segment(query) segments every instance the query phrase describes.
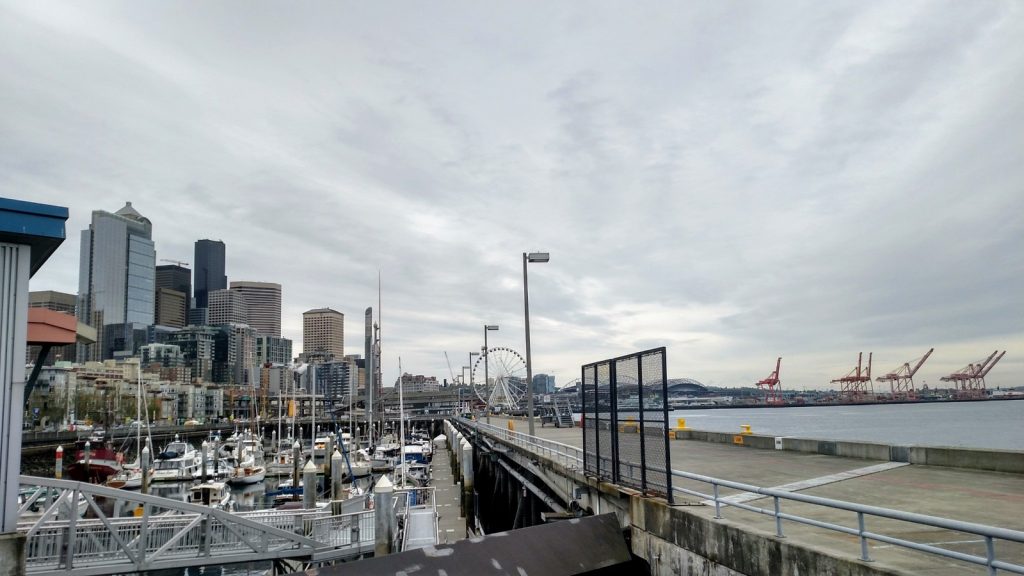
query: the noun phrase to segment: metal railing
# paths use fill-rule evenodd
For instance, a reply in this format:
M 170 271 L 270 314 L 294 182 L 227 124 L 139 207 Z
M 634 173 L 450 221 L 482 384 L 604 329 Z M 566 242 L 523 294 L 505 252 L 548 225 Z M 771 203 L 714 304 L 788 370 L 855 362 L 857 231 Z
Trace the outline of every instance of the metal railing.
M 26 572 L 35 575 L 53 574 L 86 576 L 282 558 L 306 558 L 312 560 L 329 560 L 357 556 L 374 549 L 374 514 L 372 510 L 333 516 L 326 510 L 260 511 L 235 514 L 201 505 L 83 483 L 22 476 L 18 528 L 26 537 Z
M 993 575 L 999 570 L 1024 575 L 1024 565 L 998 559 L 996 541 L 1024 544 L 1024 532 L 1015 530 L 867 505 L 769 488 L 676 470 L 671 470 L 673 477 L 699 482 L 710 486 L 711 494 L 674 485 L 672 491 L 708 500 L 715 508 L 715 519 L 723 518 L 722 509 L 729 506 L 742 510 L 772 517 L 775 524 L 775 536 L 785 538 L 783 521 L 787 521 L 855 536 L 859 543 L 859 558 L 867 562 L 871 561 L 868 543 L 872 541 L 986 567 L 988 574 Z M 986 554 L 982 556 L 947 549 L 931 544 L 917 542 L 866 529 L 870 518 L 892 520 L 976 536 L 984 542 Z M 582 450 L 576 447 L 534 437 L 475 421 L 459 418 L 460 424 L 573 468 L 570 463 L 579 463 L 574 467 L 582 470 Z M 788 501 L 850 512 L 856 521 L 856 528 L 783 511 L 783 501 Z M 719 494 L 723 487 L 772 499 L 772 508 L 764 508 L 733 500 Z M 628 473 L 635 473 L 637 466 L 627 466 Z

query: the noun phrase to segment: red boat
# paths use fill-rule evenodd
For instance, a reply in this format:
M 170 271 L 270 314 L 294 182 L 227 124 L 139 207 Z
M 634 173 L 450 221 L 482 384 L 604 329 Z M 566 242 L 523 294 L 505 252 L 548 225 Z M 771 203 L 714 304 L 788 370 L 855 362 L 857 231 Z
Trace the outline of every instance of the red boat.
M 105 482 L 109 477 L 116 475 L 122 471 L 122 455 L 114 450 L 109 443 L 102 438 L 93 436 L 86 440 L 79 440 L 76 444 L 74 456 L 75 462 L 67 466 L 67 476 L 73 480 L 101 484 Z M 89 460 L 87 465 L 85 454 L 85 443 L 90 442 Z

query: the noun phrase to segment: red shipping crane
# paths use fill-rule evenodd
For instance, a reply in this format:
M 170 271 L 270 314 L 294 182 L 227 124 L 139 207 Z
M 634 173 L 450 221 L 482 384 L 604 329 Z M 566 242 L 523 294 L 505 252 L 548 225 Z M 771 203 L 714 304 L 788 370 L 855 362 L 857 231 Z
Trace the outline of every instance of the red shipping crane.
M 985 377 L 989 372 L 1006 354 L 1005 349 L 1000 355 L 997 349 L 982 362 L 969 364 L 960 370 L 940 379 L 942 381 L 953 382 L 958 397 L 973 398 L 984 396 L 986 388 Z
M 890 382 L 892 396 L 894 400 L 908 399 L 912 400 L 917 398 L 916 390 L 913 381 L 913 377 L 934 351 L 933 347 L 924 355 L 918 359 L 907 362 L 897 369 L 889 373 L 878 377 L 876 381 L 883 382 L 887 381 Z M 911 362 L 916 363 L 911 368 Z
M 757 382 L 756 386 L 760 389 L 765 391 L 765 403 L 769 405 L 780 405 L 784 404 L 779 376 L 781 363 L 781 358 L 779 356 L 775 370 L 766 378 Z
M 872 357 L 873 353 L 869 353 L 869 361 L 865 372 L 862 365 L 862 352 L 858 354 L 858 361 L 856 367 L 849 373 L 845 376 L 832 380 L 831 383 L 840 383 L 840 388 L 841 396 L 845 401 L 860 402 L 873 399 L 873 388 L 871 384 L 871 373 Z

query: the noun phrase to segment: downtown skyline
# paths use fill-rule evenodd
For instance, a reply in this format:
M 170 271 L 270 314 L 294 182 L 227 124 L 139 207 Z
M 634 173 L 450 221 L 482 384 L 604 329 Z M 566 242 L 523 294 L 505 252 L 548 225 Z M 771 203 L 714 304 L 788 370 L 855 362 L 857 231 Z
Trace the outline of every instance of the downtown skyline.
M 235 13 L 226 7 L 113 4 L 95 6 L 18 2 L 0 8 L 0 158 L 0 196 L 68 206 L 68 239 L 30 283 L 30 290 L 78 291 L 79 231 L 87 227 L 92 210 L 115 210 L 128 200 L 152 221 L 156 257 L 191 262 L 198 238 L 225 242 L 227 278 L 282 284 L 282 334 L 302 350 L 302 312 L 328 306 L 354 319 L 377 302 L 377 273 L 382 277 L 384 384 L 397 380 L 399 355 L 406 372 L 449 378 L 445 350 L 456 374 L 482 343 L 483 324 L 498 324 L 488 343 L 524 351 L 521 252 L 549 251 L 551 262 L 529 268 L 533 373 L 554 374 L 560 386 L 579 376 L 579 365 L 652 347 L 667 346 L 669 377 L 688 377 L 715 386 L 753 386 L 781 361 L 783 389 L 824 389 L 854 366 L 858 352 L 874 352 L 876 375 L 937 348 L 915 381 L 941 387 L 939 377 L 1001 349 L 1009 353 L 987 378 L 990 387 L 1024 385 L 1024 111 L 1015 97 L 1024 90 L 1024 14 L 1014 3 L 982 2 L 935 9 L 927 3 L 619 7 L 606 3 L 585 7 L 508 4 L 403 12 L 383 6 L 306 6 L 293 10 L 261 3 L 225 36 Z M 361 342 L 361 323 L 352 321 L 345 340 Z

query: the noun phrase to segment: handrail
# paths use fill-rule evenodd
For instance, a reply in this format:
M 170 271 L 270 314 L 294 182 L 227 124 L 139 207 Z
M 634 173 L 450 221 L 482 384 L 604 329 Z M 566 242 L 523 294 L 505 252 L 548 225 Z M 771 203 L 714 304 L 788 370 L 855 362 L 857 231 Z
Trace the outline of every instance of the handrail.
M 338 559 L 359 555 L 372 550 L 375 536 L 373 510 L 333 516 L 326 510 L 304 510 L 268 512 L 258 511 L 236 514 L 201 505 L 79 482 L 20 476 L 19 483 L 31 489 L 22 492 L 21 521 L 17 529 L 26 536 L 26 573 L 35 575 L 88 576 L 210 564 L 245 562 L 278 558 Z
M 1024 575 L 1024 565 L 997 560 L 995 540 L 1024 543 L 1024 532 L 1005 528 L 856 503 L 747 484 L 679 470 L 671 470 L 672 476 L 708 484 L 713 488 L 711 495 L 674 485 L 672 491 L 709 500 L 715 505 L 715 519 L 722 519 L 722 506 L 734 508 L 774 517 L 777 537 L 784 537 L 782 520 L 790 521 L 855 536 L 860 540 L 860 560 L 871 561 L 867 545 L 870 540 L 987 567 L 989 574 L 996 574 L 996 569 Z M 987 553 L 984 557 L 945 549 L 932 545 L 915 542 L 866 530 L 866 517 L 876 517 L 977 535 L 984 539 Z M 521 433 L 458 417 L 458 422 L 470 428 L 489 434 L 497 440 L 519 445 L 537 454 L 550 457 L 548 451 L 559 450 L 558 454 L 567 460 L 583 463 L 582 450 L 576 447 L 526 435 Z M 856 513 L 857 523 L 855 528 L 784 512 L 780 503 L 785 500 Z M 721 488 L 728 488 L 772 498 L 774 507 L 768 509 L 728 500 L 719 494 Z M 651 471 L 665 473 L 664 468 L 648 467 Z M 631 475 L 636 466 L 630 465 L 627 475 Z

